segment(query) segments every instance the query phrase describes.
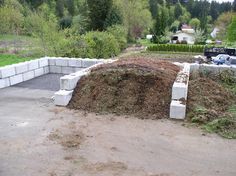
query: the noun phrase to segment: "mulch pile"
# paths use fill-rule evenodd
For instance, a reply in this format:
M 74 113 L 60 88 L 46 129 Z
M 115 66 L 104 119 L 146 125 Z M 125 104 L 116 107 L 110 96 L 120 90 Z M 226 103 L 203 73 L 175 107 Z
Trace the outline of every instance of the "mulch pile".
M 179 70 L 179 67 L 171 63 L 164 61 L 157 61 L 149 59 L 123 59 L 109 64 L 105 64 L 93 69 L 89 75 L 82 77 L 78 83 L 68 107 L 74 109 L 84 110 L 89 112 L 104 113 L 113 113 L 121 115 L 129 115 L 131 114 L 141 118 L 149 118 L 154 119 L 163 118 L 167 118 L 169 114 L 169 108 L 171 100 L 171 91 L 173 83 Z
M 229 107 L 235 103 L 236 102 L 236 98 L 234 94 L 232 92 L 225 88 L 219 83 L 209 78 L 203 77 L 199 77 L 189 81 L 189 88 L 187 104 L 187 111 L 188 116 L 191 120 L 194 118 L 198 118 L 194 120 L 198 122 L 204 124 L 208 122 L 216 119 L 220 117 L 224 116 Z

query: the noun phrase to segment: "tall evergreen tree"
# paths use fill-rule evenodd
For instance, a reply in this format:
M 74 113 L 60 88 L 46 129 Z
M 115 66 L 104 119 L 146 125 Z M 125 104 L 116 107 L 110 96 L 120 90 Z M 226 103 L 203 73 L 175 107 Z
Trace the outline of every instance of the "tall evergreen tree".
M 183 16 L 183 12 L 182 5 L 179 3 L 181 2 L 178 2 L 175 7 L 175 17 L 178 19 L 182 14 Z
M 67 0 L 66 3 L 68 11 L 71 16 L 74 16 L 75 12 L 75 5 L 74 0 Z
M 236 12 L 236 0 L 234 0 L 233 5 L 233 11 Z
M 57 0 L 56 3 L 56 13 L 58 17 L 62 18 L 64 15 L 64 1 L 62 0 Z
M 87 0 L 89 11 L 89 17 L 91 22 L 90 25 L 92 30 L 97 30 L 101 31 L 104 30 L 105 26 L 105 24 L 104 26 L 107 17 L 112 7 L 112 0 Z

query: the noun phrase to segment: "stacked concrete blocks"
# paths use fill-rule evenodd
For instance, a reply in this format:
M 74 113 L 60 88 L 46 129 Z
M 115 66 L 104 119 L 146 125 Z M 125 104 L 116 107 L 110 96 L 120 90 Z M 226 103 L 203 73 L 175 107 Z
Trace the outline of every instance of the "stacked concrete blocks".
M 175 119 L 184 119 L 186 114 L 186 106 L 188 89 L 188 85 L 190 73 L 190 64 L 186 63 L 182 64 L 183 68 L 178 74 L 172 88 L 172 99 L 170 107 L 170 118 Z
M 48 73 L 49 71 L 48 62 L 48 58 L 42 58 L 40 59 L 34 60 L 8 66 L 2 67 L 0 69 L 0 88 L 3 88 L 11 86 L 34 78 Z
M 77 84 L 81 78 L 82 77 L 89 74 L 91 69 L 101 64 L 106 63 L 114 62 L 116 60 L 103 60 L 89 59 L 88 59 L 81 60 L 81 63 L 78 62 L 80 60 L 76 61 L 81 65 L 84 69 L 68 75 L 66 75 L 60 78 L 60 91 L 56 92 L 55 95 L 55 102 L 54 100 L 55 105 L 62 106 L 66 106 L 69 102 L 72 97 L 72 94 L 77 85 Z M 77 66 L 75 61 L 72 60 L 72 61 L 67 64 L 69 64 L 75 66 Z

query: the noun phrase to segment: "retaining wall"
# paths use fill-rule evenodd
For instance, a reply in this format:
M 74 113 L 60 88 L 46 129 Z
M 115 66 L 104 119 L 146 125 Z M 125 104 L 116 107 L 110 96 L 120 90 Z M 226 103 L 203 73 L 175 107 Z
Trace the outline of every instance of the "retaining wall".
M 14 85 L 46 74 L 53 73 L 68 74 L 76 72 L 87 68 L 91 66 L 96 64 L 105 62 L 105 60 L 101 59 L 91 59 L 85 58 L 87 59 L 77 58 L 79 59 L 73 58 L 64 58 L 56 57 L 58 58 L 52 57 L 46 57 L 42 58 L 29 61 L 11 65 L 3 67 L 0 67 L 0 89 Z

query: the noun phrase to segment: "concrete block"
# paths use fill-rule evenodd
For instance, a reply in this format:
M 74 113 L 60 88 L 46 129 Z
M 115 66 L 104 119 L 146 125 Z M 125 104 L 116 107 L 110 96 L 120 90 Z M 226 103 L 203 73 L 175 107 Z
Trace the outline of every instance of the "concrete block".
M 49 65 L 48 60 L 48 58 L 42 58 L 38 60 L 39 62 L 39 67 L 44 67 Z
M 44 74 L 49 74 L 50 72 L 49 66 L 45 66 L 47 67 L 44 67 Z
M 74 90 L 74 89 L 76 86 L 81 77 L 87 74 L 88 73 L 81 72 L 79 73 L 73 74 L 64 76 L 60 78 L 60 89 L 63 90 Z
M 82 62 L 82 66 L 83 68 L 87 68 L 92 66 L 96 64 L 97 64 L 97 60 L 93 59 L 83 59 Z
M 28 69 L 29 71 L 34 70 L 39 68 L 39 61 L 37 60 L 31 60 L 33 61 L 29 61 L 28 64 Z
M 106 63 L 106 60 L 104 59 L 97 59 L 96 63 L 102 63 L 100 64 Z
M 61 90 L 57 92 L 56 92 L 54 96 L 55 99 L 54 100 L 55 105 L 60 106 L 67 106 L 69 103 L 72 97 L 73 91 L 69 91 Z
M 81 71 L 85 68 L 78 67 L 76 67 L 74 68 L 75 72 Z
M 69 59 L 62 58 L 58 58 L 57 60 L 56 58 L 56 66 L 64 66 L 64 67 L 68 66 L 68 61 Z
M 207 72 L 205 73 L 219 74 L 220 73 L 219 66 L 214 64 L 209 64 L 211 65 L 205 64 L 201 64 L 199 70 L 201 70 L 199 71 L 203 73 Z
M 60 66 L 51 66 L 49 67 L 50 73 L 62 73 L 62 67 Z
M 49 65 L 51 66 L 52 65 L 56 65 L 56 58 L 49 58 L 48 62 L 49 60 Z
M 182 98 L 183 98 L 187 99 L 188 85 L 184 83 L 179 83 L 175 82 L 172 88 L 172 100 L 178 100 Z
M 45 74 L 44 72 L 44 68 L 40 68 L 35 70 L 34 69 L 34 73 L 35 77 L 37 77 L 41 76 Z
M 73 67 L 82 67 L 82 63 L 81 59 L 69 59 L 68 62 L 68 66 Z
M 11 66 L 7 66 L 3 67 L 0 68 L 0 78 L 6 78 L 12 76 L 16 74 L 15 69 L 15 68 L 12 64 Z
M 23 81 L 26 81 L 34 78 L 35 76 L 34 71 L 28 71 L 30 72 L 23 73 Z
M 13 85 L 23 82 L 23 74 L 18 74 L 20 75 L 17 75 L 10 77 L 10 85 Z
M 172 101 L 170 107 L 170 118 L 175 119 L 185 119 L 186 113 L 186 105 L 180 103 L 182 102 L 178 101 Z
M 190 72 L 193 73 L 199 71 L 199 64 L 195 63 L 191 64 L 190 65 Z
M 9 78 L 4 78 L 6 79 L 0 79 L 0 90 L 2 88 L 9 87 L 10 86 L 10 82 Z
M 21 63 L 13 65 L 15 66 L 16 75 L 17 74 L 23 73 L 28 71 L 28 64 L 26 61 L 25 63 Z
M 219 71 L 220 73 L 224 71 L 232 69 L 231 68 L 231 66 L 227 65 L 220 65 L 219 67 Z
M 62 67 L 62 73 L 65 74 L 70 74 L 75 72 L 75 71 L 74 67 Z

